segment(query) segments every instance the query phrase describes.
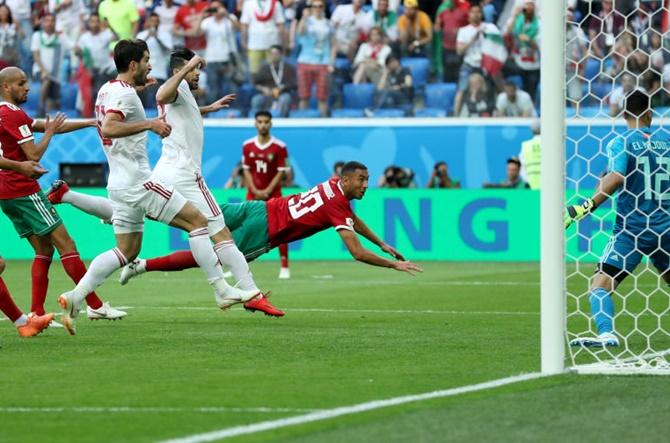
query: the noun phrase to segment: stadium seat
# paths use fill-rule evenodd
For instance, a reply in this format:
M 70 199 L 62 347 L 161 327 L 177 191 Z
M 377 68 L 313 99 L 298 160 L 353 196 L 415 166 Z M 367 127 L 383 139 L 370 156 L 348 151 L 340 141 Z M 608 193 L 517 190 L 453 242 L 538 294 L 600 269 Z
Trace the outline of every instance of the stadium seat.
M 252 84 L 248 83 L 243 83 L 238 89 L 236 93 L 237 95 L 236 100 L 233 106 L 240 110 L 242 114 L 246 114 L 251 106 L 251 102 L 252 98 L 256 93 L 256 89 Z
M 404 117 L 406 113 L 405 110 L 401 109 L 385 108 L 387 109 L 378 109 L 374 111 L 374 118 L 399 118 Z
M 157 118 L 158 116 L 158 110 L 155 108 L 146 108 L 145 110 L 145 114 L 146 118 L 150 119 Z
M 446 113 L 451 113 L 453 108 L 454 100 L 457 90 L 457 83 L 436 83 L 434 84 L 428 84 L 426 88 L 425 107 L 439 109 L 446 111 Z
M 66 110 L 75 109 L 76 107 L 76 100 L 79 88 L 77 84 L 73 83 L 65 83 L 61 85 L 61 101 L 60 99 L 61 108 Z
M 332 118 L 359 118 L 364 117 L 364 111 L 361 109 L 342 108 L 344 109 L 338 109 L 332 110 L 331 115 Z
M 62 109 L 60 112 L 64 113 L 68 118 L 78 118 L 80 117 L 80 113 L 78 110 L 74 109 Z
M 590 93 L 599 99 L 603 99 L 610 93 L 612 89 L 612 85 L 604 82 L 592 81 L 590 84 Z
M 25 106 L 27 110 L 35 111 L 39 108 L 39 103 L 41 87 L 41 83 L 37 82 L 30 82 L 30 88 Z
M 596 118 L 594 117 L 604 118 L 609 117 L 608 109 L 605 107 L 604 109 L 599 106 L 581 106 L 577 114 L 577 115 L 583 118 Z
M 565 112 L 565 117 L 568 118 L 574 118 L 576 115 L 576 108 L 574 107 L 566 107 Z
M 409 57 L 403 57 L 401 60 L 401 65 L 410 69 L 411 74 L 412 72 L 413 83 L 418 89 L 422 89 L 427 83 L 430 66 L 430 62 L 427 58 Z
M 353 84 L 349 83 L 344 85 L 343 90 L 343 108 L 362 109 L 373 106 L 374 96 L 376 87 L 372 84 L 367 83 L 357 84 Z
M 241 111 L 238 109 L 223 109 L 216 112 L 210 113 L 205 117 L 209 118 L 228 119 L 239 118 L 241 115 Z
M 290 111 L 289 117 L 294 118 L 318 118 L 320 117 L 320 113 L 318 110 L 312 109 L 298 109 Z
M 513 75 L 513 76 L 506 77 L 506 81 L 514 83 L 518 89 L 522 89 L 523 81 L 521 76 L 517 75 Z
M 422 108 L 424 109 L 419 109 L 415 111 L 415 117 L 429 118 L 446 117 L 447 113 L 444 109 L 428 108 Z
M 335 65 L 334 66 L 335 70 L 344 70 L 349 71 L 351 68 L 351 64 L 347 58 L 345 57 L 337 57 L 335 61 Z
M 600 61 L 592 58 L 588 58 L 586 64 L 583 76 L 588 80 L 592 80 L 599 76 L 601 69 L 601 65 Z

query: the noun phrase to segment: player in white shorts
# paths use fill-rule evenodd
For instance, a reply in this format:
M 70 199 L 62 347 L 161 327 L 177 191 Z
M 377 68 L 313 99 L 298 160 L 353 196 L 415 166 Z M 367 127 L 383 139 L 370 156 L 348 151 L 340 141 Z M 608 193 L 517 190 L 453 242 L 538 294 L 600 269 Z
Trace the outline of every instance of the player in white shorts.
M 201 174 L 204 128 L 202 115 L 222 109 L 234 100 L 234 95 L 226 96 L 208 106 L 199 107 L 191 91 L 198 89 L 199 69 L 205 65 L 205 60 L 189 49 L 181 48 L 171 53 L 170 66 L 173 75 L 159 88 L 156 96 L 160 114 L 164 115 L 172 130 L 170 134 L 162 140 L 162 154 L 154 168 L 151 179 L 163 183 L 170 185 L 207 217 L 209 234 L 214 244 L 214 250 L 222 264 L 229 267 L 237 282 L 236 286 L 244 290 L 258 290 L 244 256 L 234 243 L 231 232 L 227 228 L 219 206 L 209 190 Z M 125 274 L 133 273 L 136 263 L 132 262 L 122 272 L 122 282 Z
M 259 295 L 258 290 L 246 291 L 229 286 L 223 278 L 223 270 L 209 240 L 206 217 L 170 186 L 152 178 L 146 150 L 147 130 L 153 131 L 164 138 L 170 135 L 171 127 L 163 118 L 147 120 L 142 105 L 135 88 L 145 86 L 150 69 L 148 45 L 142 40 L 120 40 L 114 48 L 114 58 L 118 74 L 116 79 L 106 83 L 100 90 L 96 102 L 96 114 L 98 130 L 110 169 L 107 189 L 113 208 L 112 221 L 116 237 L 117 247 L 99 255 L 94 259 L 85 275 L 73 290 L 61 295 L 58 300 L 63 311 L 63 323 L 70 334 L 75 335 L 74 319 L 78 312 L 78 306 L 85 296 L 100 285 L 113 272 L 136 258 L 140 250 L 145 216 L 189 232 L 189 244 L 198 264 L 202 268 L 214 290 L 218 305 L 224 309 L 238 303 L 246 302 Z

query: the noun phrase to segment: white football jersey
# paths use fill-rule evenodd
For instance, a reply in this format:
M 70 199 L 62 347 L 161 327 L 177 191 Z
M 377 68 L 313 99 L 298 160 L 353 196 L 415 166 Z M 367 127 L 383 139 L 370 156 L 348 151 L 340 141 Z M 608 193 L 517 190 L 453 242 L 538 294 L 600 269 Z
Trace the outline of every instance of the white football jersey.
M 146 148 L 147 136 L 146 131 L 125 137 L 111 139 L 103 137 L 101 129 L 105 114 L 116 113 L 122 116 L 125 122 L 133 122 L 146 120 L 144 109 L 134 87 L 129 84 L 119 80 L 113 80 L 104 84 L 98 92 L 95 109 L 98 130 L 110 169 L 107 188 L 115 190 L 130 188 L 138 185 L 149 179 L 151 172 Z
M 172 132 L 168 137 L 163 139 L 162 154 L 158 162 L 162 165 L 166 165 L 199 173 L 201 168 L 204 137 L 203 120 L 199 107 L 187 83 L 184 79 L 179 85 L 177 91 L 177 96 L 174 102 L 166 105 L 159 105 L 159 111 L 166 114 L 166 119 L 172 128 Z

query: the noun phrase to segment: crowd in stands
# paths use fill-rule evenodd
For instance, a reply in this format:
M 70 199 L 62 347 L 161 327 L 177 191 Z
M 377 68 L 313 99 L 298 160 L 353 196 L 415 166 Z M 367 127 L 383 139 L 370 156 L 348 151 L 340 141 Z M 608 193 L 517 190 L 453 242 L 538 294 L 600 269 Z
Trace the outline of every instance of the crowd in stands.
M 175 47 L 186 46 L 206 58 L 198 99 L 205 104 L 230 92 L 238 93 L 235 109 L 217 112 L 212 117 L 237 117 L 264 109 L 279 117 L 447 116 L 470 117 L 535 117 L 539 109 L 541 0 L 182 0 L 0 0 L 0 67 L 16 64 L 32 75 L 33 87 L 27 107 L 39 116 L 54 109 L 65 109 L 69 115 L 92 116 L 97 89 L 116 74 L 110 50 L 118 39 L 139 38 L 146 40 L 151 53 L 152 74 L 160 84 L 168 78 L 168 56 Z M 569 0 L 567 31 L 567 102 L 573 113 L 605 102 L 606 114 L 620 113 L 625 93 L 639 86 L 653 93 L 655 106 L 668 106 L 668 95 L 662 88 L 670 82 L 670 55 L 664 47 L 662 1 L 642 1 L 637 11 L 614 8 L 612 0 Z M 147 109 L 155 108 L 155 88 L 141 93 Z

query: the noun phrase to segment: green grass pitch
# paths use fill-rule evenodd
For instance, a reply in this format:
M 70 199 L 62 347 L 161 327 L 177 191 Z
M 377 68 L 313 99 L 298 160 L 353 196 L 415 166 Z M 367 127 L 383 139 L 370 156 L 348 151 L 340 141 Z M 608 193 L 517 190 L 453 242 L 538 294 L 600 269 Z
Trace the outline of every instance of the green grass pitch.
M 278 320 L 238 309 L 225 313 L 218 310 L 200 270 L 147 274 L 122 287 L 112 278 L 98 293 L 115 306 L 130 306 L 128 318 L 114 323 L 91 322 L 80 316 L 77 336 L 70 337 L 61 329 L 50 329 L 35 339 L 19 339 L 9 321 L 0 321 L 0 442 L 152 442 L 370 401 L 468 385 L 539 370 L 539 266 L 533 263 L 424 263 L 425 273 L 416 277 L 350 262 L 293 262 L 291 281 L 277 281 L 277 263 L 263 262 L 252 265 L 259 285 L 273 291 L 272 302 L 286 310 L 287 316 Z M 596 442 L 665 442 L 670 434 L 669 377 L 609 377 L 566 374 L 458 396 L 415 403 L 234 438 L 229 441 L 254 442 L 432 442 L 439 441 L 476 442 Z M 22 308 L 29 307 L 30 262 L 9 262 L 3 277 Z M 56 310 L 55 295 L 71 286 L 56 260 L 52 267 L 48 308 Z M 569 281 L 575 293 L 585 281 Z

